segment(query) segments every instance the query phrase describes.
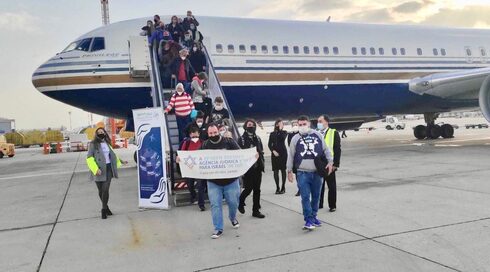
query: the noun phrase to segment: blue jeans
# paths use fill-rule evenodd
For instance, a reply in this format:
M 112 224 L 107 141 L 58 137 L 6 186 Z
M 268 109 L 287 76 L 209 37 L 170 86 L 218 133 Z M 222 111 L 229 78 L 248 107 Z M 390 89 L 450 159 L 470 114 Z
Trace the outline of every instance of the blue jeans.
M 187 126 L 191 121 L 190 115 L 186 116 L 177 116 L 176 114 L 176 120 L 179 133 L 179 143 L 183 141 L 183 140 L 186 136 L 186 131 L 185 131 Z
M 212 182 L 208 181 L 208 196 L 211 206 L 211 211 L 213 224 L 216 231 L 223 231 L 223 224 L 222 201 L 224 196 L 228 206 L 229 214 L 229 218 L 232 222 L 236 219 L 236 215 L 237 211 L 240 193 L 239 179 L 237 179 L 230 184 L 223 186 L 218 185 Z
M 316 217 L 318 212 L 319 204 L 320 193 L 322 184 L 322 178 L 315 172 L 310 172 L 298 171 L 296 175 L 297 182 L 300 189 L 304 219 L 305 221 L 310 220 Z

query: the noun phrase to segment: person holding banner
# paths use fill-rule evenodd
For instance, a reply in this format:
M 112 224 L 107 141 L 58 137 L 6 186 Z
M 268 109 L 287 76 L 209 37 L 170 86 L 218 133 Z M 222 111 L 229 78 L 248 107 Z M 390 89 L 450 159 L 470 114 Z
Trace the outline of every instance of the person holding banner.
M 255 164 L 247 171 L 243 177 L 244 189 L 240 196 L 240 201 L 238 209 L 243 215 L 245 212 L 245 200 L 249 194 L 253 191 L 253 199 L 252 216 L 254 217 L 262 219 L 266 217 L 260 211 L 261 206 L 260 203 L 260 199 L 262 172 L 264 172 L 265 167 L 263 146 L 260 137 L 256 135 L 257 123 L 252 119 L 247 119 L 244 124 L 243 127 L 245 131 L 238 141 L 239 146 L 243 149 L 246 149 L 255 147 L 259 155 L 259 158 Z
M 185 130 L 187 126 L 191 121 L 190 117 L 191 113 L 195 108 L 191 96 L 185 92 L 183 84 L 179 83 L 176 87 L 176 92 L 173 94 L 167 107 L 164 112 L 166 113 L 170 112 L 175 107 L 175 112 L 176 118 L 179 134 L 179 143 L 185 138 Z
M 316 131 L 310 128 L 310 122 L 308 117 L 303 115 L 298 118 L 299 133 L 292 138 L 289 149 L 289 154 L 287 162 L 288 180 L 293 183 L 293 173 L 296 173 L 297 182 L 299 186 L 302 202 L 303 214 L 305 223 L 303 229 L 311 230 L 321 226 L 321 222 L 316 218 L 319 207 L 319 200 L 322 183 L 322 177 L 317 173 L 327 171 L 328 175 L 331 174 L 333 166 L 333 156 L 329 149 L 326 145 L 322 135 Z M 323 158 L 324 155 L 328 162 L 323 170 L 323 160 L 318 164 L 318 160 Z
M 127 164 L 127 161 L 123 161 L 119 159 L 113 150 L 111 144 L 111 140 L 108 134 L 104 128 L 97 128 L 94 139 L 89 144 L 86 162 L 91 174 L 90 176 L 90 180 L 96 183 L 98 190 L 99 197 L 102 203 L 101 218 L 104 219 L 113 214 L 108 205 L 109 195 L 109 190 L 112 178 L 118 178 L 118 169 L 123 164 Z
M 236 178 L 212 179 L 208 180 L 208 196 L 211 206 L 212 219 L 215 231 L 210 238 L 217 239 L 223 234 L 223 225 L 222 202 L 223 196 L 227 202 L 229 213 L 228 219 L 229 218 L 234 229 L 239 228 L 239 223 L 236 217 L 240 192 L 239 180 L 237 176 Z M 219 133 L 217 124 L 213 123 L 208 125 L 208 139 L 203 144 L 201 148 L 203 150 L 237 150 L 241 148 L 234 139 L 230 138 L 222 137 Z

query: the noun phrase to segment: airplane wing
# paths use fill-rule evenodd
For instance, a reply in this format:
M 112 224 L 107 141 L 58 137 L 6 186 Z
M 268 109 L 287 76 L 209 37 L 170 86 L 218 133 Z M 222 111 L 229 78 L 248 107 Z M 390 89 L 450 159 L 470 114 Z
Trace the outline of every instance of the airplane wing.
M 468 70 L 434 74 L 423 77 L 413 78 L 409 83 L 409 90 L 420 95 L 430 95 L 443 98 L 460 99 L 479 99 L 479 105 L 482 112 L 486 119 L 490 122 L 490 67 L 483 68 Z

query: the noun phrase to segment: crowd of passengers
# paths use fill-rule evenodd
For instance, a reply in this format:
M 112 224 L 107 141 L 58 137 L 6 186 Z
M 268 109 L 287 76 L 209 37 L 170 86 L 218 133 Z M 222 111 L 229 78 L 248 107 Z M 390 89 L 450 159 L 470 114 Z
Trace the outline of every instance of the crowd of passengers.
M 153 47 L 157 46 L 158 57 L 162 82 L 164 88 L 174 88 L 178 83 L 182 83 L 186 92 L 191 93 L 191 83 L 194 77 L 198 75 L 202 72 L 206 72 L 206 58 L 202 50 L 203 35 L 198 29 L 199 23 L 196 18 L 192 15 L 192 11 L 187 11 L 187 15 L 183 20 L 177 16 L 172 16 L 171 21 L 167 24 L 162 20 L 159 15 L 154 15 L 153 21 L 148 20 L 146 25 L 142 27 L 141 35 L 148 37 L 149 46 Z

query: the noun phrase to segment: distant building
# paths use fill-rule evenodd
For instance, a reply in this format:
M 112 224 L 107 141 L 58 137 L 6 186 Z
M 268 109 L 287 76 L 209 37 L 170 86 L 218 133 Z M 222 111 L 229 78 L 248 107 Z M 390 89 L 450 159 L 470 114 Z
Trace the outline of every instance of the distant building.
M 15 129 L 15 120 L 11 119 L 7 119 L 3 118 L 0 117 L 0 134 L 2 134 L 7 133 L 12 131 L 12 129 Z

